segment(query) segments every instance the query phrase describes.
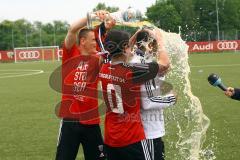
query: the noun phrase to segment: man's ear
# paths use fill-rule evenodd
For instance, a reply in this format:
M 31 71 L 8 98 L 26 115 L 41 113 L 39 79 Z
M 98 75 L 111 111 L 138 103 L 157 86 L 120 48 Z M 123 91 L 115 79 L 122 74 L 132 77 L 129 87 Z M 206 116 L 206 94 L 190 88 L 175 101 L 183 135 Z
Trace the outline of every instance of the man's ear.
M 79 40 L 79 44 L 84 45 L 85 43 L 85 38 L 82 38 Z
M 126 53 L 127 53 L 127 49 L 128 49 L 130 48 L 126 46 L 123 48 L 123 52 Z

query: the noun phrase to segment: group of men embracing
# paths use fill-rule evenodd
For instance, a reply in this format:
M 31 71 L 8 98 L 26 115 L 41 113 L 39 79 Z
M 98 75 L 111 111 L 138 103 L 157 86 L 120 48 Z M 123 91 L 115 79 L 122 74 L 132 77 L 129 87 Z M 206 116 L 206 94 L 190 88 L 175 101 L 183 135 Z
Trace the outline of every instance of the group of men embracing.
M 170 62 L 163 41 L 163 37 L 159 29 L 146 27 L 140 29 L 130 37 L 129 33 L 125 31 L 112 29 L 116 24 L 116 20 L 106 11 L 101 10 L 95 12 L 95 16 L 102 20 L 101 24 L 92 29 L 87 28 L 87 17 L 80 20 L 70 26 L 63 45 L 62 70 L 62 97 L 61 106 L 57 114 L 61 118 L 56 155 L 56 160 L 72 160 L 76 159 L 80 144 L 82 145 L 85 160 L 164 160 L 164 145 L 162 138 L 165 134 L 163 113 L 163 109 L 176 104 L 176 94 L 172 92 L 163 95 L 161 88 L 165 74 L 170 70 Z M 104 140 L 103 140 L 100 127 L 99 105 L 98 102 L 99 90 L 106 105 L 104 128 Z M 100 87 L 97 86 L 100 81 Z

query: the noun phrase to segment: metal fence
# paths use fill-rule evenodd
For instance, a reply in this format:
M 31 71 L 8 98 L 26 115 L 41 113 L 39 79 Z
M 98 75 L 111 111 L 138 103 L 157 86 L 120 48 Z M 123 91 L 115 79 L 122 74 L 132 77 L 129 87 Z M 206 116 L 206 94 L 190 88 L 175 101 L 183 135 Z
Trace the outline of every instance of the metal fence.
M 67 33 L 67 29 L 62 29 L 54 28 L 54 29 L 50 31 L 42 29 L 31 29 L 27 28 L 19 30 L 12 28 L 6 29 L 5 27 L 4 29 L 0 28 L 0 50 L 11 50 L 18 47 L 32 47 L 51 46 L 61 46 Z
M 27 29 L 22 30 L 8 29 L 10 30 L 1 30 L 0 28 L 0 50 L 12 50 L 13 48 L 20 47 L 30 47 L 51 46 L 57 46 L 61 47 L 63 40 L 67 33 L 67 29 L 66 28 L 62 29 L 57 28 L 49 32 L 39 29 L 40 30 L 35 30 Z M 216 31 L 196 32 L 198 31 L 188 31 L 185 33 L 181 33 L 181 37 L 186 41 L 213 41 L 218 40 L 218 35 Z M 240 30 L 234 30 L 220 31 L 219 34 L 219 40 L 239 40 L 240 38 Z M 132 28 L 124 27 L 120 27 L 120 29 L 122 29 L 132 33 L 136 31 L 136 29 Z
M 196 32 L 198 31 L 189 31 L 186 33 L 182 34 L 182 38 L 186 41 L 208 41 L 225 40 L 239 40 L 240 38 L 240 30 L 238 30 L 234 29 L 236 30 L 219 31 L 219 37 L 218 39 L 218 35 L 216 31 Z

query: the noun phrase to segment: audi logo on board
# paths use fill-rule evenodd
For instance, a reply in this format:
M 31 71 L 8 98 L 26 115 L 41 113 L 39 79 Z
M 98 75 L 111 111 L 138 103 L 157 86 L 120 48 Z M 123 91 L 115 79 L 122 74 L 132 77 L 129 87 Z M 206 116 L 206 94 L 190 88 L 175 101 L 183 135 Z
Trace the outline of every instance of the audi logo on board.
M 238 43 L 235 41 L 229 41 L 227 42 L 220 42 L 217 44 L 217 48 L 220 50 L 236 50 L 238 47 Z
M 40 58 L 40 54 L 39 51 L 20 51 L 19 54 L 19 58 L 22 59 L 36 59 Z

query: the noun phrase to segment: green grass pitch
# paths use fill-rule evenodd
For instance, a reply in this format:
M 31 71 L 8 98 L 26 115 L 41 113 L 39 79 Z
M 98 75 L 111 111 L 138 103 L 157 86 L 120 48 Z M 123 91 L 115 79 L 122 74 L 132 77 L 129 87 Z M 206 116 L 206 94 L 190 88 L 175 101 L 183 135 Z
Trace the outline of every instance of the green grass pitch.
M 0 160 L 47 160 L 54 159 L 59 125 L 59 120 L 55 115 L 54 109 L 56 104 L 60 101 L 60 95 L 54 91 L 49 87 L 48 80 L 51 73 L 61 63 L 44 62 L 31 62 L 29 63 L 5 64 L 0 64 Z M 191 54 L 189 57 L 189 63 L 191 67 L 191 71 L 190 78 L 193 92 L 200 100 L 202 104 L 204 112 L 211 120 L 211 124 L 207 132 L 207 137 L 204 146 L 214 151 L 217 160 L 238 160 L 240 156 L 240 102 L 232 100 L 224 96 L 223 92 L 216 88 L 211 87 L 207 82 L 207 78 L 210 73 L 218 73 L 226 86 L 240 87 L 240 55 L 237 51 L 232 53 L 198 54 Z M 26 74 L 27 70 L 43 70 L 44 73 L 34 75 L 14 77 L 17 75 Z M 82 159 L 82 151 L 80 151 L 77 159 Z

